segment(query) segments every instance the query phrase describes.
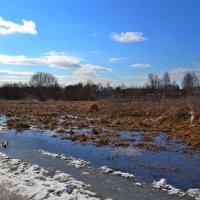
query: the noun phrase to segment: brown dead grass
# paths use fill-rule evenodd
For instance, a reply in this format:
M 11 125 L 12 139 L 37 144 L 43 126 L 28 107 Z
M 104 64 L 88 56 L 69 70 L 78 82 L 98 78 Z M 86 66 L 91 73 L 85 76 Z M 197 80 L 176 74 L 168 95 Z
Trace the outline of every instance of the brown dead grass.
M 21 130 L 29 128 L 29 126 L 33 124 L 39 128 L 50 128 L 51 130 L 55 130 L 60 126 L 64 128 L 68 128 L 71 126 L 78 126 L 79 129 L 87 126 L 91 123 L 91 125 L 108 127 L 113 129 L 130 131 L 135 130 L 150 130 L 169 131 L 168 136 L 171 139 L 180 139 L 194 149 L 200 149 L 200 136 L 199 132 L 200 128 L 200 103 L 197 101 L 184 101 L 180 102 L 176 101 L 156 102 L 125 102 L 113 101 L 115 102 L 107 101 L 71 101 L 67 102 L 61 101 L 49 101 L 45 102 L 31 101 L 6 101 L 0 100 L 0 113 L 10 117 L 17 117 L 18 121 L 8 121 L 8 127 Z M 82 119 L 71 120 L 67 118 L 67 115 L 74 115 Z M 58 119 L 62 116 L 66 116 L 63 122 L 59 124 Z M 143 138 L 150 141 L 153 135 L 148 135 Z M 191 123 L 191 111 L 195 112 L 194 119 Z M 86 120 L 86 118 L 90 118 L 90 120 Z M 96 109 L 90 110 L 95 107 Z
M 98 142 L 97 140 L 96 146 L 99 146 L 108 145 L 110 141 L 110 138 L 108 137 L 103 137 L 99 138 Z
M 88 137 L 86 135 L 82 134 L 83 135 L 72 135 L 71 138 L 72 141 L 77 141 L 84 142 L 88 140 Z
M 29 124 L 25 123 L 27 122 L 22 121 L 19 119 L 11 119 L 7 121 L 7 127 L 11 129 L 16 129 L 14 130 L 21 131 L 26 130 L 30 128 Z
M 148 143 L 140 143 L 134 146 L 141 149 L 145 149 L 152 152 L 157 152 L 166 150 L 166 147 L 164 146 L 154 144 Z

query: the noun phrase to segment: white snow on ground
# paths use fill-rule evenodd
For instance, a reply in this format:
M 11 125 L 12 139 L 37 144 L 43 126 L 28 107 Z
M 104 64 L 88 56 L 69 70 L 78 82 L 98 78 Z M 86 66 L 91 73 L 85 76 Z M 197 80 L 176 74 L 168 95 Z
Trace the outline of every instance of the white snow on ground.
M 67 115 L 67 118 L 72 119 L 79 119 L 79 117 L 74 115 Z
M 107 166 L 103 166 L 99 168 L 100 170 L 101 171 L 105 173 L 110 173 L 114 175 L 119 176 L 126 178 L 132 178 L 136 177 L 132 174 L 126 173 L 119 171 L 115 171 L 112 169 L 107 167 Z
M 137 182 L 135 183 L 133 184 L 137 186 L 142 186 L 142 183 Z
M 188 195 L 195 198 L 196 200 L 200 200 L 200 189 L 191 189 L 187 190 L 187 195 Z
M 1 115 L 0 118 L 0 131 L 5 131 L 6 129 L 6 117 Z
M 12 192 L 17 193 L 29 199 L 40 200 L 78 200 L 76 199 L 83 200 L 97 200 L 96 194 L 88 190 L 89 186 L 81 182 L 76 180 L 69 175 L 64 173 L 60 171 L 56 171 L 52 173 L 37 165 L 32 165 L 19 161 L 21 160 L 9 158 L 6 154 L 0 153 L 0 183 L 3 184 L 6 189 Z
M 40 149 L 39 152 L 40 152 L 45 156 L 49 157 L 56 158 L 70 162 L 68 163 L 71 167 L 72 166 L 76 168 L 80 168 L 82 167 L 89 166 L 90 164 L 90 162 L 82 160 L 83 159 L 77 159 L 70 156 L 71 157 L 66 157 L 66 156 L 62 154 L 62 155 L 57 154 L 48 152 Z
M 162 179 L 158 181 L 154 181 L 152 184 L 154 188 L 160 189 L 164 191 L 168 192 L 168 194 L 175 194 L 180 196 L 184 196 L 187 194 L 185 193 L 181 190 L 174 187 L 169 184 L 167 184 L 166 179 L 162 178 Z
M 196 200 L 200 200 L 200 189 L 189 189 L 186 193 L 181 190 L 176 188 L 169 184 L 167 184 L 166 179 L 162 178 L 162 179 L 158 181 L 154 181 L 152 184 L 153 188 L 160 189 L 164 191 L 168 192 L 168 194 L 173 194 L 181 196 L 181 197 L 187 195 L 192 197 L 196 199 Z M 62 154 L 62 155 L 57 154 L 48 152 L 40 149 L 39 151 L 45 156 L 46 156 L 63 160 L 65 160 L 69 163 L 68 164 L 76 168 L 85 167 L 89 166 L 90 164 L 90 162 L 79 159 L 78 159 L 71 157 L 66 157 L 66 156 Z M 132 179 L 135 177 L 133 174 L 125 173 L 120 171 L 116 171 L 106 166 L 103 166 L 98 169 L 102 172 L 107 173 L 108 173 L 125 178 Z M 133 184 L 137 186 L 141 186 L 144 184 L 137 182 Z M 85 175 L 88 175 L 88 172 L 84 172 L 81 174 Z
M 59 159 L 68 161 L 68 163 L 69 165 L 74 167 L 76 168 L 85 167 L 90 165 L 90 162 L 89 161 L 85 161 L 81 159 L 77 159 L 72 157 L 66 157 L 66 156 L 62 154 L 62 155 L 57 154 L 48 152 L 41 149 L 39 149 L 39 153 L 40 152 L 45 156 L 46 156 Z M 105 173 L 110 173 L 114 175 L 119 176 L 126 178 L 134 178 L 134 175 L 132 174 L 126 173 L 119 171 L 114 171 L 114 170 L 107 167 L 107 166 L 103 166 L 99 168 L 100 170 L 101 171 Z
M 100 170 L 101 171 L 105 173 L 113 173 L 115 171 L 112 169 L 107 167 L 107 166 L 103 166 L 99 168 Z

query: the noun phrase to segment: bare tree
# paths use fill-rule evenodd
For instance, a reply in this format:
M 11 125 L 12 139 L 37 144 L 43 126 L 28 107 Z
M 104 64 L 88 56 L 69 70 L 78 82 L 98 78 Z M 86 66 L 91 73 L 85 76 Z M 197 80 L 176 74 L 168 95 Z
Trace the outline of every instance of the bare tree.
M 158 76 L 159 75 L 155 74 L 150 73 L 148 76 L 148 83 L 150 87 L 150 88 L 154 90 L 154 89 L 158 89 L 161 85 L 161 81 Z
M 184 89 L 185 89 L 188 96 L 194 95 L 197 88 L 198 88 L 199 84 L 199 80 L 197 76 L 194 72 L 188 72 L 188 74 L 187 72 L 183 78 L 182 83 L 183 90 Z
M 34 87 L 51 87 L 58 86 L 58 81 L 56 77 L 49 73 L 42 72 L 38 72 L 32 76 L 30 81 L 30 85 Z
M 55 99 L 59 96 L 59 92 L 60 88 L 58 84 L 58 81 L 56 77 L 49 73 L 39 72 L 38 72 L 32 76 L 30 81 L 30 85 L 35 91 L 36 96 L 39 100 L 44 101 L 50 98 Z
M 164 86 L 164 87 L 168 87 L 171 83 L 170 77 L 168 72 L 168 71 L 164 73 L 166 74 L 164 74 L 162 79 Z

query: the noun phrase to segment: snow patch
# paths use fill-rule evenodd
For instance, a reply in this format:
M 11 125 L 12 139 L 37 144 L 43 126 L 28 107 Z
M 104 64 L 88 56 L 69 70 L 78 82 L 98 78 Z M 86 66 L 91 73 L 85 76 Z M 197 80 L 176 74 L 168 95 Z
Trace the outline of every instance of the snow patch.
M 90 173 L 88 172 L 83 172 L 80 174 L 85 175 L 90 175 Z
M 88 167 L 91 163 L 89 161 L 81 160 L 83 159 L 78 159 L 71 157 L 67 157 L 63 154 L 60 155 L 58 154 L 48 152 L 41 149 L 39 149 L 39 153 L 40 152 L 45 156 L 46 156 L 67 161 L 69 163 L 67 164 L 76 168 Z M 120 171 L 116 171 L 112 169 L 107 167 L 108 166 L 103 166 L 99 168 L 101 172 L 108 173 L 110 173 L 114 175 L 119 176 L 126 178 L 134 178 L 134 176 L 133 174 L 125 173 Z
M 17 159 L 13 159 L 7 156 L 6 154 L 0 153 L 0 181 L 8 191 L 20 194 L 26 198 L 36 200 L 61 200 L 68 199 L 73 200 L 77 199 L 86 200 L 96 200 L 100 199 L 96 197 L 96 193 L 94 193 L 88 190 L 89 186 L 82 182 L 76 180 L 68 174 L 66 174 L 60 171 L 55 171 L 53 175 L 49 176 L 49 171 L 37 165 L 32 165 L 24 163 Z
M 6 130 L 6 117 L 3 115 L 1 115 L 0 118 L 0 131 L 2 131 L 2 132 Z
M 195 198 L 196 200 L 200 200 L 200 189 L 196 189 L 198 188 L 194 189 L 191 189 L 187 190 L 186 194 L 187 192 L 187 196 L 188 195 Z
M 135 183 L 133 184 L 137 186 L 142 186 L 142 183 L 137 182 Z
M 186 194 L 181 190 L 174 187 L 169 184 L 167 184 L 166 179 L 162 178 L 162 179 L 158 181 L 154 181 L 152 184 L 154 188 L 160 189 L 164 191 L 168 192 L 168 194 L 175 194 L 181 196 L 185 196 Z
M 115 171 L 112 169 L 107 167 L 107 166 L 103 166 L 99 168 L 100 170 L 101 171 L 105 173 L 113 173 Z
M 69 165 L 74 167 L 76 168 L 80 168 L 85 167 L 90 165 L 90 162 L 89 161 L 85 161 L 81 159 L 77 159 L 73 157 L 69 156 L 71 157 L 67 157 L 63 154 L 60 155 L 58 154 L 48 152 L 41 149 L 39 149 L 39 153 L 40 152 L 45 156 L 59 159 L 67 161 Z
M 114 175 L 119 176 L 126 178 L 132 178 L 136 177 L 132 174 L 126 173 L 119 171 L 115 171 L 112 169 L 107 167 L 107 166 L 103 166 L 99 168 L 100 170 L 101 171 L 105 173 L 110 173 Z
M 67 115 L 66 117 L 70 119 L 79 119 L 79 117 L 74 115 Z

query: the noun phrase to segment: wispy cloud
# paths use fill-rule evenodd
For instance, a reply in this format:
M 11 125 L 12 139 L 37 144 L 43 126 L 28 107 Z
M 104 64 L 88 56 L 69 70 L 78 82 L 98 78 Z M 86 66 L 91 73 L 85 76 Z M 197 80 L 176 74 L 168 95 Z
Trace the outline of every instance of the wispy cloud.
M 46 55 L 36 58 L 30 58 L 23 55 L 17 56 L 6 55 L 0 54 L 0 63 L 10 65 L 49 65 L 47 66 L 58 68 L 67 70 L 69 69 L 74 70 L 79 69 L 79 70 L 84 68 L 84 69 L 88 70 L 105 71 L 110 71 L 110 69 L 108 68 L 103 67 L 91 64 L 81 62 L 83 61 L 83 59 L 73 55 L 67 55 L 66 53 L 62 52 L 56 52 L 52 51 L 50 52 L 44 54 Z
M 197 66 L 200 67 L 200 63 L 197 63 Z
M 35 73 L 28 71 L 15 71 L 11 70 L 1 69 L 0 72 L 0 84 L 6 83 L 27 82 L 31 79 L 29 78 Z
M 27 65 L 47 65 L 50 67 L 58 68 L 66 70 L 72 70 L 71 74 L 67 75 L 68 78 L 72 78 L 73 82 L 77 82 L 91 80 L 97 82 L 101 80 L 105 80 L 107 79 L 99 75 L 100 71 L 102 73 L 109 73 L 113 71 L 109 68 L 101 66 L 88 63 L 85 63 L 83 59 L 73 55 L 67 55 L 66 53 L 62 52 L 57 52 L 51 51 L 38 58 L 30 58 L 23 55 L 19 56 L 4 55 L 0 55 L 0 63 L 6 64 L 9 65 L 20 65 L 18 66 Z M 8 75 L 19 75 L 23 74 L 21 72 L 17 73 L 10 70 L 2 70 L 1 69 L 0 74 L 3 73 Z M 59 78 L 61 79 L 65 79 L 67 77 L 63 76 Z M 32 73 L 28 73 L 25 75 L 32 75 Z
M 146 36 L 145 38 L 143 34 L 144 33 L 138 32 L 122 32 L 120 33 L 112 32 L 110 36 L 111 39 L 118 42 L 125 43 L 137 42 L 141 42 L 147 40 Z
M 105 80 L 109 81 L 110 79 L 109 80 L 104 78 L 103 77 L 98 75 L 98 71 L 99 72 L 109 73 L 113 71 L 112 70 L 108 68 L 103 67 L 96 65 L 86 64 L 82 64 L 82 66 L 74 71 L 73 74 L 72 78 L 74 81 L 75 82 L 82 81 L 80 82 L 85 82 L 89 80 L 90 80 L 96 83 L 105 82 Z
M 123 59 L 116 57 L 112 57 L 112 59 L 111 57 L 109 61 L 113 63 L 113 62 L 117 62 Z
M 169 71 L 169 73 L 170 77 L 174 78 L 178 78 L 182 77 L 188 72 L 195 72 L 197 76 L 200 76 L 200 68 L 196 68 L 182 67 L 177 67 L 179 68 L 175 68 Z
M 0 70 L 0 76 L 4 75 L 5 76 L 11 75 L 14 76 L 19 76 L 17 75 L 24 76 L 28 76 L 33 75 L 33 72 L 24 72 L 9 70 Z
M 129 86 L 133 84 L 133 85 L 138 86 L 143 86 L 146 84 L 147 80 L 147 77 L 148 79 L 147 75 L 128 75 L 130 76 L 125 76 L 121 77 L 122 80 L 126 80 L 127 84 L 128 86 L 129 84 Z
M 129 67 L 136 68 L 147 68 L 151 67 L 151 64 L 143 64 L 135 63 L 137 64 L 133 64 Z
M 82 59 L 77 57 L 78 56 L 68 55 L 66 54 L 61 52 L 57 53 L 57 52 L 52 51 L 50 52 L 44 54 L 46 55 L 36 58 L 30 58 L 26 56 L 23 55 L 17 56 L 6 55 L 0 54 L 0 63 L 10 65 L 48 65 L 51 67 L 53 67 L 65 69 L 72 69 L 80 67 L 80 63 Z
M 17 33 L 30 34 L 34 35 L 37 34 L 35 22 L 32 21 L 22 20 L 23 24 L 22 25 L 14 23 L 14 22 L 4 20 L 1 16 L 0 18 L 0 35 L 5 35 Z

